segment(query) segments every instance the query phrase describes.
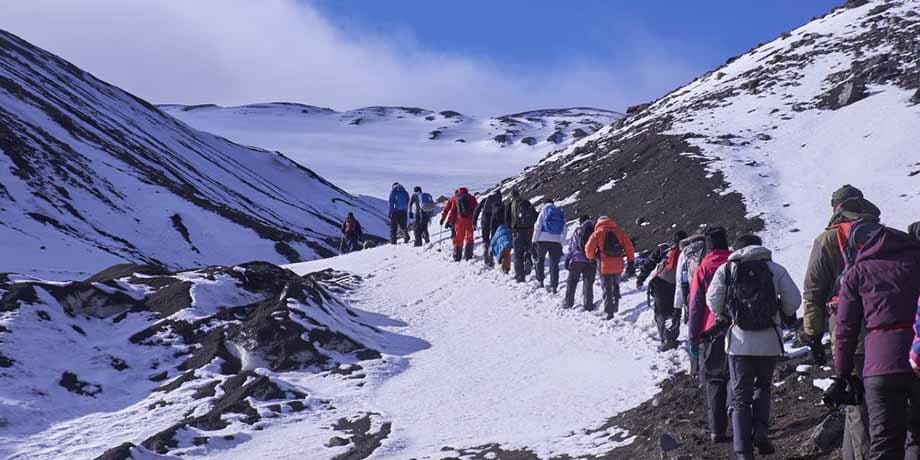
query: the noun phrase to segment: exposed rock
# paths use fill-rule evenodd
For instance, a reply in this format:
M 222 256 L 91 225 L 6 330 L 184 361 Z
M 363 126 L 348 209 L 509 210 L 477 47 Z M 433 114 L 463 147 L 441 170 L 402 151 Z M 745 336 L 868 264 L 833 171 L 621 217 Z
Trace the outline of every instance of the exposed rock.
M 136 447 L 134 444 L 126 442 L 116 447 L 110 449 L 106 451 L 101 455 L 95 458 L 95 460 L 132 460 L 131 448 L 132 449 Z
M 80 380 L 76 374 L 68 371 L 63 373 L 59 382 L 60 385 L 69 391 L 78 395 L 94 397 L 103 391 L 102 386 L 98 384 L 94 384 Z
M 566 136 L 564 132 L 562 131 L 556 131 L 546 139 L 547 142 L 551 142 L 556 144 L 560 144 L 561 143 L 565 140 Z
M 651 106 L 651 103 L 641 103 L 643 104 L 639 104 L 631 106 L 627 108 L 626 113 L 628 115 L 634 115 L 639 113 Z
M 523 144 L 524 144 L 532 146 L 536 144 L 537 144 L 537 140 L 533 137 L 526 137 L 521 140 L 522 145 Z
M 845 416 L 840 410 L 836 410 L 827 415 L 813 431 L 807 443 L 802 446 L 802 455 L 806 455 L 830 452 L 841 447 L 843 440 Z

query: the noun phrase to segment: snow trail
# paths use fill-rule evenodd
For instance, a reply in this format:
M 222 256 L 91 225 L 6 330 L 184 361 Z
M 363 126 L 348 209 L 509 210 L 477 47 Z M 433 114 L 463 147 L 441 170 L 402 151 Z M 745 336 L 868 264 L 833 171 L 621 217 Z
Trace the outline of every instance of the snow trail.
M 434 244 L 423 249 L 387 246 L 344 256 L 289 266 L 300 275 L 328 267 L 363 275 L 365 283 L 349 296 L 352 306 L 393 318 L 387 330 L 426 341 L 430 346 L 408 355 L 393 376 L 371 382 L 363 396 L 352 401 L 367 412 L 378 412 L 393 423 L 393 432 L 376 455 L 380 458 L 428 458 L 445 455 L 443 447 L 472 447 L 495 442 L 509 448 L 526 447 L 542 455 L 603 453 L 611 449 L 620 438 L 607 439 L 612 433 L 588 434 L 584 431 L 600 426 L 608 417 L 641 403 L 657 393 L 657 384 L 684 365 L 682 350 L 660 354 L 655 351 L 657 341 L 653 318 L 645 303 L 645 295 L 623 285 L 621 311 L 612 322 L 580 310 L 561 309 L 562 291 L 555 296 L 537 287 L 534 281 L 517 285 L 511 276 L 485 268 L 478 256 L 473 262 L 449 263 L 449 251 L 437 252 Z M 601 298 L 599 290 L 595 298 L 599 306 Z

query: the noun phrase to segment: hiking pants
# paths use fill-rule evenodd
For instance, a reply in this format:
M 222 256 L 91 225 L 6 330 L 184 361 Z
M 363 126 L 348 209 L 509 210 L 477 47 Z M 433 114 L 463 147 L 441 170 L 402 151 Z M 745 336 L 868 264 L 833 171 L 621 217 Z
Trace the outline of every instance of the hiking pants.
M 407 219 L 409 214 L 404 210 L 402 211 L 391 211 L 390 218 L 390 244 L 396 244 L 397 236 L 397 231 L 398 229 L 402 230 L 406 243 L 410 242 Z
M 906 458 L 916 459 L 918 443 L 920 439 L 920 380 L 913 374 L 904 373 L 864 378 L 865 392 L 865 400 L 869 416 L 870 446 L 868 458 L 872 460 L 900 460 Z
M 676 285 L 669 283 L 658 278 L 655 278 L 650 282 L 649 289 L 654 299 L 654 311 L 656 324 L 661 342 L 673 341 L 678 339 L 680 328 L 680 320 L 681 310 L 674 307 Z M 667 320 L 671 320 L 670 326 Z
M 342 238 L 340 246 L 340 251 L 342 254 L 349 253 L 355 250 L 359 247 L 357 235 L 347 235 Z
M 457 254 L 462 253 L 464 257 L 468 260 L 472 258 L 472 250 L 474 242 L 474 238 L 473 221 L 472 217 L 458 217 L 455 223 L 455 233 L 453 243 L 455 259 L 459 260 Z
M 428 227 L 431 219 L 431 214 L 423 211 L 416 213 L 413 229 L 415 238 L 414 246 L 422 246 L 423 242 L 429 243 L 430 239 Z
M 867 460 L 869 457 L 870 438 L 869 433 L 869 418 L 867 410 L 867 404 L 857 406 L 845 406 L 844 436 L 841 454 L 843 460 Z M 864 364 L 864 354 L 858 354 L 854 355 L 855 374 L 861 378 Z
M 600 275 L 603 294 L 604 308 L 605 313 L 608 318 L 611 318 L 614 314 L 618 312 L 618 308 L 620 296 L 620 289 L 619 285 L 620 279 L 620 275 L 608 275 L 602 274 Z
M 711 435 L 726 435 L 728 423 L 727 387 L 729 378 L 728 362 L 725 350 L 725 336 L 720 336 L 709 342 L 703 342 L 700 346 L 700 356 L 699 371 L 701 382 L 706 394 L 707 406 L 707 421 Z
M 482 219 L 481 237 L 482 237 L 484 252 L 484 260 L 486 265 L 493 266 L 494 262 L 490 244 L 492 233 L 492 229 L 490 224 L 491 220 L 491 215 L 484 215 Z
M 733 446 L 736 453 L 753 453 L 754 444 L 762 443 L 768 439 L 768 429 L 770 422 L 772 378 L 778 358 L 774 356 L 732 356 L 728 357 L 730 373 L 731 403 L 732 410 L 731 414 L 733 438 Z
M 526 276 L 530 271 L 532 262 L 530 253 L 532 249 L 532 229 L 520 228 L 512 230 L 513 250 L 513 262 L 515 274 L 515 278 L 517 282 L 524 282 Z
M 588 262 L 571 262 L 569 265 L 564 304 L 565 308 L 572 308 L 574 305 L 575 292 L 580 278 L 583 282 L 582 286 L 583 296 L 583 308 L 588 311 L 593 310 L 593 288 L 596 270 L 596 265 Z
M 542 285 L 545 277 L 545 269 L 547 254 L 549 257 L 549 263 L 550 286 L 555 293 L 559 282 L 559 265 L 562 255 L 562 245 L 557 242 L 553 242 L 539 241 L 537 244 L 536 278 Z

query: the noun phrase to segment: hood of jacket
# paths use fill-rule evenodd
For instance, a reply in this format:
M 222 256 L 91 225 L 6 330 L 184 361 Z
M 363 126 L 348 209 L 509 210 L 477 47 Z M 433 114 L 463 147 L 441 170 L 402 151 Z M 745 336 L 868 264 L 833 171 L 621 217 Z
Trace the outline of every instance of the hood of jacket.
M 607 217 L 601 217 L 597 222 L 595 227 L 595 231 L 602 229 L 607 230 L 613 230 L 618 228 L 616 222 L 611 219 Z
M 762 246 L 756 245 L 751 245 L 732 252 L 728 259 L 730 262 L 746 262 L 758 260 L 765 260 L 767 261 L 772 260 L 772 252 L 768 249 Z
M 885 260 L 920 259 L 920 243 L 917 242 L 907 234 L 893 229 L 886 229 L 873 236 L 863 247 L 860 251 L 856 259 L 856 263 L 871 260 Z
M 880 219 L 881 212 L 879 208 L 871 202 L 863 198 L 850 198 L 843 202 L 836 208 L 827 228 L 831 228 L 838 224 L 848 222 L 853 222 L 863 220 L 878 222 Z

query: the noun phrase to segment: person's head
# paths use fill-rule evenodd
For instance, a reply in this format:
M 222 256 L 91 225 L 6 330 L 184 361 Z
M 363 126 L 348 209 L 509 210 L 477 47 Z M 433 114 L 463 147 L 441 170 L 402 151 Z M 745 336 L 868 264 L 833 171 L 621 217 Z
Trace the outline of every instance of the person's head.
M 354 218 L 354 216 L 352 212 L 348 212 L 347 214 L 347 218 Z
M 832 195 L 831 202 L 832 208 L 836 209 L 841 204 L 845 201 L 852 198 L 864 198 L 863 193 L 859 189 L 848 184 L 845 184 L 834 192 Z
M 763 246 L 763 241 L 759 236 L 752 234 L 743 234 L 736 239 L 734 243 L 734 249 L 737 250 L 750 246 Z
M 520 193 L 518 189 L 516 188 L 512 188 L 511 191 L 511 197 L 514 198 L 520 198 Z
M 421 193 L 422 191 L 422 190 L 421 186 L 415 186 L 413 190 L 414 190 L 415 193 Z
M 401 185 L 397 182 L 394 182 L 392 186 L 393 189 L 394 187 L 394 189 L 400 186 Z
M 674 233 L 672 241 L 678 243 L 683 240 L 687 238 L 688 236 L 686 232 L 682 230 L 679 230 Z
M 915 241 L 920 242 L 920 221 L 918 221 L 913 223 L 908 226 L 908 233 Z
M 578 217 L 579 224 L 583 224 L 591 219 L 590 215 L 586 214 L 583 214 Z
M 708 250 L 719 249 L 724 249 L 722 250 L 729 249 L 727 233 L 724 227 L 720 226 L 710 226 L 705 233 L 706 243 Z
M 496 189 L 492 194 L 500 199 L 501 199 L 502 195 L 502 193 L 500 189 Z

